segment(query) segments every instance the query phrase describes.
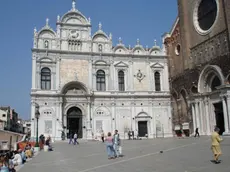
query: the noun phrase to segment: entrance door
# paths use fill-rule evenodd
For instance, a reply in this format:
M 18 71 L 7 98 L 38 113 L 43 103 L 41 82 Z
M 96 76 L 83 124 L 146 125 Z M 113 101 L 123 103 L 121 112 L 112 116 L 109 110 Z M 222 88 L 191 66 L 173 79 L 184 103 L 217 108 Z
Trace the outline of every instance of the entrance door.
M 139 121 L 138 124 L 138 133 L 139 137 L 145 137 L 146 135 L 147 133 L 148 135 L 147 121 Z
M 75 107 L 70 108 L 67 112 L 67 128 L 69 131 L 67 134 L 68 139 L 70 134 L 74 135 L 75 132 L 77 132 L 78 136 L 78 138 L 82 138 L 82 112 L 79 108 Z
M 220 130 L 219 134 L 222 135 L 225 130 L 224 118 L 223 109 L 222 102 L 214 104 L 215 109 L 216 125 Z

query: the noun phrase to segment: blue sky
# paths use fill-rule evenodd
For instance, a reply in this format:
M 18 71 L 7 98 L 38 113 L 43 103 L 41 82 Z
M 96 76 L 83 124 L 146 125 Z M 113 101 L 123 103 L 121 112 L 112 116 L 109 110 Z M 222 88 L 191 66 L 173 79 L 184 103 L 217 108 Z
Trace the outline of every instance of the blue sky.
M 35 26 L 38 30 L 45 25 L 46 18 L 50 18 L 50 24 L 55 30 L 55 24 L 57 15 L 62 15 L 71 9 L 72 0 L 23 0 L 14 1 L 6 0 L 1 0 L 0 11 L 1 20 L 0 35 L 1 39 L 0 52 L 0 76 L 1 80 L 0 89 L 0 106 L 10 106 L 16 110 L 23 119 L 29 119 L 30 115 L 30 100 L 31 78 L 31 53 L 33 32 Z M 89 0 L 76 0 L 76 8 L 83 13 L 87 18 L 90 17 L 92 22 L 92 31 L 95 32 L 98 28 L 98 23 L 101 22 L 103 30 L 107 33 L 112 33 L 114 45 L 118 42 L 118 38 L 122 36 L 123 44 L 134 46 L 138 37 L 142 45 L 151 47 L 154 43 L 155 38 L 160 45 L 161 43 L 161 35 L 165 32 L 169 32 L 177 16 L 177 0 Z

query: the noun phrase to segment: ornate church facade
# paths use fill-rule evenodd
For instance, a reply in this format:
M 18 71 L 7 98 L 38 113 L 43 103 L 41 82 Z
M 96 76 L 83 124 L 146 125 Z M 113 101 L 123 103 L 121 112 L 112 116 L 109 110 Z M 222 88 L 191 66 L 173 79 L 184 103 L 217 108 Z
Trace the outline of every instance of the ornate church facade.
M 147 137 L 151 138 L 160 137 L 168 137 L 172 136 L 171 117 L 171 104 L 168 77 L 168 63 L 164 48 L 160 48 L 155 42 L 152 48 L 143 47 L 138 39 L 134 47 L 125 47 L 120 37 L 118 44 L 113 46 L 111 34 L 107 35 L 102 29 L 101 23 L 97 32 L 91 35 L 91 21 L 75 8 L 75 2 L 73 2 L 72 9 L 62 16 L 57 16 L 56 31 L 51 28 L 47 19 L 46 24 L 40 31 L 34 30 L 34 39 L 32 51 L 32 75 L 31 104 L 31 136 L 36 137 L 36 127 L 35 106 L 39 104 L 38 134 L 50 135 L 55 140 L 61 140 L 63 132 L 68 137 L 69 133 L 77 132 L 80 138 L 89 139 L 95 138 L 103 130 L 105 134 L 108 132 L 112 132 L 116 129 L 119 130 L 121 137 L 125 138 L 128 131 L 134 131 L 141 137 Z
M 230 20 L 230 1 L 218 0 L 201 0 L 191 1 L 177 0 L 178 4 L 178 17 L 170 33 L 165 34 L 164 42 L 169 62 L 170 83 L 172 98 L 172 113 L 174 126 L 181 126 L 185 123 L 190 123 L 190 130 L 195 131 L 197 127 L 202 135 L 210 135 L 216 126 L 220 128 L 220 134 L 226 135 L 230 135 L 230 50 L 229 28 Z

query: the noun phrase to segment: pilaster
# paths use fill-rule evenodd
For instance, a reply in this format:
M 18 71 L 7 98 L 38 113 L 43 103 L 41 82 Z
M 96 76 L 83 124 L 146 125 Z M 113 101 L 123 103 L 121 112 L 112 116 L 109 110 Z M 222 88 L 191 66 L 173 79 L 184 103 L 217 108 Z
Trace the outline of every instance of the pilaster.
M 199 112 L 199 106 L 197 101 L 195 102 L 195 106 L 196 120 L 197 128 L 201 129 L 200 128 L 200 122 L 199 115 L 200 117 Z
M 209 135 L 210 135 L 211 131 L 210 126 L 210 120 L 209 105 L 209 99 L 205 99 L 204 101 L 205 111 L 205 120 L 207 125 L 206 126 L 206 134 Z
M 36 78 L 37 80 L 36 73 L 36 55 L 33 55 L 32 60 L 32 89 L 36 89 Z
M 223 107 L 224 119 L 225 133 L 229 133 L 229 124 L 227 111 L 227 107 L 225 97 L 221 97 Z
M 193 131 L 195 134 L 195 129 L 197 128 L 196 115 L 195 108 L 195 104 L 192 103 L 191 106 L 192 106 L 192 110 L 193 124 Z
M 199 115 L 200 119 L 199 117 L 200 121 L 200 132 L 203 136 L 204 132 L 204 127 L 205 129 L 204 124 L 204 119 L 203 121 L 205 114 L 204 116 L 203 109 L 204 111 L 203 104 L 202 100 L 200 100 L 199 103 Z

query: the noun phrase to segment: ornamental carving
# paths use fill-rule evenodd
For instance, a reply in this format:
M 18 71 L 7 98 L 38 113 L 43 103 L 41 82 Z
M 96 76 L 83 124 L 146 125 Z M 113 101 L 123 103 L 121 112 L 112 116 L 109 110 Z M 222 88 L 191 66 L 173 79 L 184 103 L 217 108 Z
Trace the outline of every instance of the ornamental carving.
M 140 69 L 139 69 L 136 75 L 133 76 L 136 77 L 139 81 L 140 83 L 145 77 L 145 76 L 141 71 Z

